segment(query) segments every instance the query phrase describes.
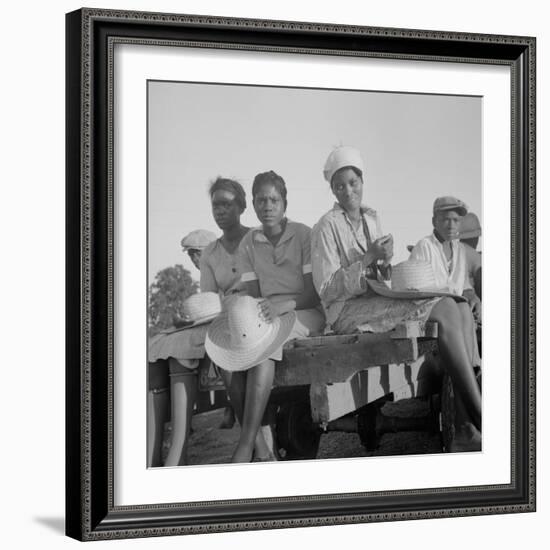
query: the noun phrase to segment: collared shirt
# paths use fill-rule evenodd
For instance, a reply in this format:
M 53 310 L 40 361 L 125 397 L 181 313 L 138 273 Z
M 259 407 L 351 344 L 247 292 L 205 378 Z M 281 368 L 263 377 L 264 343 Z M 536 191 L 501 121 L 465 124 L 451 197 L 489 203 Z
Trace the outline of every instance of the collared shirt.
M 347 300 L 366 292 L 362 259 L 368 247 L 367 240 L 362 225 L 356 230 L 346 212 L 339 204 L 335 203 L 332 210 L 325 214 L 312 229 L 312 269 L 314 285 L 322 301 L 326 316 L 328 326 L 332 325 L 337 319 Z M 371 242 L 383 236 L 379 218 L 375 210 L 367 207 L 361 207 L 361 213 L 368 229 Z
M 259 284 L 261 296 L 271 298 L 275 301 L 294 299 L 303 293 L 304 289 L 303 275 L 311 272 L 311 255 L 310 228 L 306 225 L 288 220 L 284 231 L 275 247 L 265 236 L 261 227 L 251 229 L 243 239 L 239 247 L 239 269 L 242 274 L 240 279 L 244 283 L 257 280 Z
M 466 254 L 463 243 L 456 239 L 450 241 L 452 252 L 452 257 L 449 263 L 445 255 L 442 242 L 432 232 L 432 234 L 420 240 L 415 246 L 411 252 L 410 259 L 415 260 L 426 261 L 431 264 L 435 275 L 436 285 L 439 288 L 446 288 L 451 292 L 459 295 L 463 294 L 464 290 L 472 288 L 469 281 L 468 275 Z

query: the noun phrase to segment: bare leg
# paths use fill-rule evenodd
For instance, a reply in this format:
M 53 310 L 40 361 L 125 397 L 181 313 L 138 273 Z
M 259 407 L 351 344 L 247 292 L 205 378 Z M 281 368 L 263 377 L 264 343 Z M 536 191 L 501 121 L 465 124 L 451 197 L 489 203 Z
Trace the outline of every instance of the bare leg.
M 476 380 L 466 342 L 463 325 L 463 319 L 457 304 L 450 298 L 444 298 L 433 308 L 430 319 L 438 322 L 439 330 L 439 346 L 449 372 L 456 393 L 460 395 L 470 422 L 479 430 L 481 430 L 481 394 Z
M 267 360 L 259 365 L 249 370 L 247 376 L 245 403 L 241 434 L 239 442 L 232 458 L 232 462 L 251 462 L 254 446 L 271 391 L 274 377 L 275 362 L 271 360 Z
M 175 466 L 187 464 L 187 447 L 194 404 L 196 399 L 197 389 L 197 377 L 194 371 L 181 366 L 175 359 L 170 359 L 171 365 L 170 381 L 171 387 L 172 417 L 172 439 L 169 452 L 165 462 L 165 466 Z
M 149 365 L 149 389 L 147 399 L 147 463 L 148 467 L 162 467 L 161 450 L 165 423 L 169 421 L 170 417 L 170 398 L 167 385 L 167 366 L 164 361 Z
M 147 401 L 147 461 L 148 467 L 157 467 L 162 466 L 161 455 L 161 451 L 164 428 L 164 424 L 169 421 L 169 412 L 170 406 L 168 388 L 154 390 L 149 390 Z
M 459 394 L 455 393 L 454 399 L 455 409 L 455 436 L 450 445 L 449 452 L 481 451 L 481 433 L 469 420 L 469 415 Z
M 466 347 L 467 349 L 468 355 L 473 361 L 474 353 L 474 344 L 473 337 L 474 333 L 473 322 L 474 324 L 473 317 L 470 307 L 467 303 L 461 303 L 457 305 L 462 319 L 462 323 Z
M 248 376 L 247 372 L 230 372 L 220 369 L 221 375 L 230 397 L 232 405 L 238 420 L 242 434 L 243 428 L 243 420 L 245 404 L 245 399 L 247 388 L 247 382 Z M 254 443 L 254 451 L 256 456 L 260 458 L 270 456 L 274 453 L 267 443 L 261 429 L 257 433 Z
M 220 429 L 230 429 L 234 426 L 235 420 L 235 413 L 231 403 L 226 405 L 224 411 L 224 415 L 222 421 L 219 426 Z

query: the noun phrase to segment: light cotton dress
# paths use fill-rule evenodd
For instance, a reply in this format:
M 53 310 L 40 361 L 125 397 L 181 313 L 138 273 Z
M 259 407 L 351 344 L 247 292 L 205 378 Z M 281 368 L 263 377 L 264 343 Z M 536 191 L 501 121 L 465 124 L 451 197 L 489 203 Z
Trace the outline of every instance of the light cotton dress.
M 271 299 L 275 303 L 295 299 L 304 292 L 304 275 L 312 272 L 311 259 L 311 229 L 306 225 L 288 220 L 284 232 L 275 246 L 265 236 L 261 227 L 251 229 L 241 242 L 239 249 L 239 269 L 242 274 L 241 279 L 243 283 L 257 280 L 260 288 L 260 296 Z M 288 340 L 306 337 L 313 334 L 321 333 L 324 329 L 325 321 L 321 308 L 296 310 L 296 321 Z M 282 360 L 282 346 L 269 358 L 275 360 Z
M 419 300 L 409 300 L 388 298 L 378 295 L 368 287 L 365 280 L 362 259 L 371 242 L 383 236 L 379 218 L 375 210 L 362 206 L 361 212 L 366 230 L 362 227 L 355 229 L 346 212 L 339 204 L 335 203 L 333 209 L 323 216 L 312 230 L 312 269 L 314 285 L 321 298 L 327 320 L 327 329 L 342 334 L 360 331 L 379 333 L 394 329 L 397 324 L 412 320 L 424 321 L 428 319 L 432 309 L 441 298 L 431 298 Z M 372 275 L 382 279 L 384 269 L 380 266 Z
M 218 238 L 206 247 L 201 256 L 200 265 L 200 286 L 201 292 L 218 292 L 223 300 L 232 295 L 239 293 L 242 286 L 240 282 L 240 273 L 238 272 L 237 251 L 232 254 L 228 253 Z M 175 358 L 184 366 L 188 368 L 197 368 L 200 359 L 205 356 L 204 342 L 209 323 L 169 334 L 159 334 L 150 339 L 148 350 L 148 359 L 151 364 L 162 359 Z

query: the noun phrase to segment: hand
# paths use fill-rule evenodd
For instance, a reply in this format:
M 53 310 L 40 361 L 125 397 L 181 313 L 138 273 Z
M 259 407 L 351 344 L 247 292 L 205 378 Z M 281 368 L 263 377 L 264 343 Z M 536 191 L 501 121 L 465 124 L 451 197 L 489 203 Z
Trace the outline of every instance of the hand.
M 184 317 L 184 318 L 179 317 L 176 313 L 172 317 L 172 323 L 174 327 L 175 328 L 179 328 L 192 324 L 192 322 L 188 319 Z
M 393 256 L 393 248 L 394 242 L 393 237 L 390 233 L 387 237 L 387 239 L 382 244 L 382 246 L 384 250 L 384 255 L 383 260 L 385 264 L 389 264 L 390 263 Z
M 268 299 L 260 299 L 258 303 L 258 307 L 260 311 L 260 315 L 263 320 L 268 323 L 272 323 L 279 314 L 274 304 Z
M 366 256 L 370 256 L 371 263 L 372 261 L 383 260 L 386 262 L 389 262 L 393 256 L 393 237 L 390 233 L 389 235 L 383 236 L 373 241 L 367 252 Z
M 480 323 L 481 321 L 481 302 L 475 293 L 472 298 L 469 302 L 470 307 L 472 311 L 473 316 L 476 323 Z

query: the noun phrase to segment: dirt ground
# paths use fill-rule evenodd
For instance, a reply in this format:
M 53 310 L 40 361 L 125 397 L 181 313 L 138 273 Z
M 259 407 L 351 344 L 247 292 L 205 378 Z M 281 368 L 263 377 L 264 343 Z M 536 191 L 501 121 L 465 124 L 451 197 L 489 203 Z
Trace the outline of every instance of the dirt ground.
M 368 451 L 362 446 L 358 433 L 330 432 L 322 434 L 317 458 L 338 458 L 372 456 L 437 453 L 441 452 L 441 443 L 439 434 L 426 431 L 406 431 L 408 432 L 386 433 L 380 439 L 378 448 L 374 451 Z M 188 456 L 189 464 L 216 464 L 229 462 L 239 436 L 238 422 L 232 429 L 218 429 L 223 417 L 223 408 L 213 411 L 196 415 L 193 419 L 193 431 L 191 435 Z M 389 417 L 411 418 L 425 416 L 428 410 L 428 406 L 426 402 L 414 399 L 409 399 L 393 403 L 386 403 L 382 410 L 384 416 Z

